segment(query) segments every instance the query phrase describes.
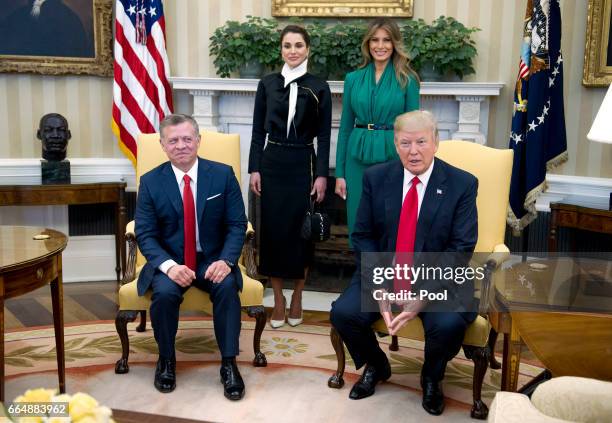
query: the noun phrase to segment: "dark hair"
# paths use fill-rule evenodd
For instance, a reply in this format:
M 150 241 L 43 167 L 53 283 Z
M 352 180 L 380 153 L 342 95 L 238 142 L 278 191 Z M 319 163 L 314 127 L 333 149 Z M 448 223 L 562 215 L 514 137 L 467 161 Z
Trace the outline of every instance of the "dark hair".
M 192 126 L 197 136 L 199 133 L 199 128 L 198 124 L 194 118 L 188 115 L 184 114 L 169 114 L 164 117 L 160 123 L 160 137 L 164 136 L 163 135 L 163 131 L 166 127 L 179 125 L 185 122 L 189 122 Z
M 310 47 L 310 37 L 306 29 L 300 26 L 291 24 L 292 25 L 288 25 L 281 31 L 280 38 L 281 48 L 284 36 L 289 33 L 296 33 L 302 35 L 303 38 L 305 43 L 308 48 Z

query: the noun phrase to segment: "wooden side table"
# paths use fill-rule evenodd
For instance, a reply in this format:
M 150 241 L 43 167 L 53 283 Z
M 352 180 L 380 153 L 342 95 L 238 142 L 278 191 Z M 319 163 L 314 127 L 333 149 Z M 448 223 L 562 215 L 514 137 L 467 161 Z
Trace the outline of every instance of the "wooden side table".
M 513 392 L 517 390 L 517 384 L 521 353 L 521 342 L 524 341 L 531 351 L 554 376 L 568 375 L 600 378 L 606 380 L 612 378 L 612 366 L 606 346 L 612 342 L 612 296 L 602 296 L 600 290 L 612 285 L 612 270 L 607 260 L 584 258 L 558 257 L 518 263 L 503 271 L 495 281 L 495 290 L 489 313 L 490 322 L 496 331 L 504 334 L 504 343 L 501 390 Z
M 549 252 L 557 252 L 557 236 L 559 227 L 567 227 L 601 233 L 612 234 L 612 211 L 590 208 L 572 204 L 558 203 L 550 203 L 551 213 L 551 221 L 550 225 L 548 246 Z
M 127 210 L 125 200 L 126 182 L 104 182 L 100 183 L 80 183 L 49 185 L 0 185 L 0 206 L 15 206 L 64 205 L 87 204 L 97 204 L 110 203 L 115 205 L 116 228 L 115 232 L 116 266 L 117 282 L 120 282 L 122 271 L 125 267 L 126 254 L 125 249 L 125 230 Z
M 17 226 L 0 226 L 0 402 L 4 401 L 4 300 L 22 295 L 50 283 L 57 356 L 59 387 L 60 393 L 65 393 L 65 368 L 64 345 L 63 303 L 62 268 L 62 259 L 61 254 L 67 243 L 66 235 L 54 230 L 42 228 Z M 34 240 L 35 235 L 44 235 L 46 239 Z

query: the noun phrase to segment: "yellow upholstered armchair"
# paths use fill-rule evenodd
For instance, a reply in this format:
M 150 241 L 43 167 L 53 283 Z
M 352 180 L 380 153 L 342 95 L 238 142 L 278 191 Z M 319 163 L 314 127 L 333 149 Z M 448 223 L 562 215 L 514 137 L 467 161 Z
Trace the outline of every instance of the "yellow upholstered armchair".
M 129 342 L 126 323 L 133 322 L 140 313 L 141 321 L 136 330 L 142 333 L 146 328 L 146 312 L 150 306 L 151 291 L 141 298 L 137 293 L 137 277 L 145 262 L 137 247 L 134 231 L 134 221 L 126 226 L 126 239 L 128 243 L 128 257 L 122 285 L 118 293 L 119 309 L 116 319 L 116 328 L 122 344 L 122 357 L 116 362 L 115 373 L 128 373 Z M 243 279 L 243 289 L 240 294 L 241 306 L 252 317 L 256 318 L 256 324 L 253 342 L 254 355 L 253 364 L 256 368 L 268 365 L 265 356 L 260 349 L 260 339 L 267 319 L 263 305 L 263 285 L 252 277 L 256 274 L 253 246 L 255 233 L 249 223 L 245 243 L 239 263 Z M 201 141 L 198 153 L 200 157 L 231 165 L 238 180 L 241 181 L 240 162 L 240 142 L 238 134 L 224 134 L 206 131 L 201 131 Z M 167 160 L 167 157 L 161 148 L 158 134 L 141 134 L 138 138 L 138 158 L 136 168 L 136 181 L 138 186 L 140 176 Z M 180 310 L 212 312 L 212 305 L 208 294 L 198 289 L 189 289 L 185 294 Z
M 509 255 L 509 250 L 504 244 L 504 239 L 513 157 L 513 150 L 500 150 L 465 141 L 441 141 L 436 156 L 455 166 L 471 173 L 478 178 L 479 184 L 477 199 L 478 219 L 478 238 L 475 253 L 489 253 L 486 263 L 482 263 L 485 268 L 485 275 L 480 288 L 480 303 L 479 316 L 467 329 L 462 343 L 465 356 L 474 361 L 473 390 L 473 405 L 470 416 L 479 419 L 487 419 L 488 409 L 481 399 L 481 392 L 484 376 L 488 367 L 491 351 L 488 344 L 490 328 L 486 313 L 489 301 L 492 274 Z M 332 327 L 330 336 L 338 361 L 338 369 L 327 382 L 330 388 L 341 388 L 344 384 L 343 375 L 345 367 L 345 353 L 343 342 L 336 329 Z M 404 326 L 397 336 L 424 341 L 424 333 L 421 320 L 417 317 Z M 380 334 L 388 334 L 385 322 L 381 319 L 373 325 L 374 330 Z M 393 337 L 389 350 L 398 351 L 397 337 Z

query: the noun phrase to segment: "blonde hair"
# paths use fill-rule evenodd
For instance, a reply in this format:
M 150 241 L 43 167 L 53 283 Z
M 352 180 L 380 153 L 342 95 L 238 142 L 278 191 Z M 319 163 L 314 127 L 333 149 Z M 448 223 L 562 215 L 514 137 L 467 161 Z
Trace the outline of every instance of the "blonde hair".
M 397 132 L 405 129 L 416 130 L 431 130 L 436 144 L 439 142 L 439 136 L 436 117 L 431 112 L 424 110 L 416 110 L 410 112 L 404 113 L 397 116 L 394 122 L 394 131 Z
M 370 40 L 378 29 L 384 29 L 389 35 L 393 45 L 393 52 L 391 58 L 394 68 L 396 77 L 401 87 L 405 88 L 411 75 L 418 81 L 418 76 L 414 70 L 410 67 L 410 60 L 404 49 L 403 42 L 400 30 L 397 24 L 389 18 L 378 18 L 371 22 L 362 40 L 361 50 L 363 61 L 359 67 L 363 68 L 373 61 L 370 51 L 369 44 Z

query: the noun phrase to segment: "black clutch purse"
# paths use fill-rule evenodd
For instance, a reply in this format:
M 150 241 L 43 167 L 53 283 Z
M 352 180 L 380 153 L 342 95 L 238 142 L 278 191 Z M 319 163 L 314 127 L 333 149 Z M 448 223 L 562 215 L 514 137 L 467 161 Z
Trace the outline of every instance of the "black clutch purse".
M 302 239 L 313 242 L 322 242 L 328 240 L 330 237 L 330 219 L 327 213 L 315 210 L 314 201 L 310 200 L 310 208 L 306 211 L 301 229 L 301 235 Z

